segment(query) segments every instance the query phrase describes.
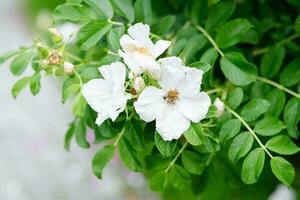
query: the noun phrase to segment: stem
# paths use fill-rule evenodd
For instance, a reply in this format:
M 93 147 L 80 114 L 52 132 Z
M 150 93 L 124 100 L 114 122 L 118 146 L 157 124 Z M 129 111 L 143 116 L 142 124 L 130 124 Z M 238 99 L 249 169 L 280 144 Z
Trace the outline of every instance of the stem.
M 124 24 L 120 22 L 109 20 L 108 21 L 108 22 L 114 25 L 123 26 Z
M 268 84 L 273 86 L 279 89 L 280 90 L 281 90 L 294 96 L 295 96 L 295 97 L 300 99 L 300 94 L 297 93 L 283 86 L 282 85 L 275 82 L 271 80 L 267 79 L 263 77 L 257 77 L 257 80 Z
M 196 29 L 198 29 L 201 33 L 202 31 L 202 33 L 209 41 L 215 49 L 221 56 L 222 57 L 224 57 L 224 54 L 218 46 L 214 40 L 210 35 L 205 29 L 198 25 L 196 25 Z
M 74 69 L 74 73 L 78 79 L 80 83 L 80 87 L 82 90 L 83 84 L 80 74 L 77 72 L 78 71 Z
M 206 91 L 207 94 L 211 94 L 215 93 L 222 92 L 222 88 L 217 88 L 213 89 Z
M 126 126 L 125 124 L 121 131 L 118 135 L 117 139 L 116 140 L 113 145 L 116 146 L 117 146 L 117 145 L 124 134 L 125 130 L 125 126 Z
M 254 131 L 242 117 L 237 113 L 229 107 L 228 106 L 224 104 L 225 108 L 239 120 L 252 135 L 260 146 L 270 157 L 270 158 L 274 158 L 273 157 L 271 154 L 267 149 L 262 143 L 255 133 Z
M 188 144 L 187 140 L 182 147 L 174 158 L 166 169 L 165 172 L 166 174 L 175 163 L 178 158 L 187 146 Z
M 278 45 L 283 45 L 299 37 L 300 36 L 296 33 L 284 39 L 279 42 L 278 41 Z M 255 50 L 252 51 L 252 55 L 255 56 L 266 53 L 267 52 L 270 50 L 270 47 L 267 47 L 263 48 Z
M 83 62 L 83 58 L 82 60 L 81 58 L 74 55 L 68 52 L 64 52 L 65 55 L 70 58 L 74 60 L 79 62 Z
M 211 153 L 208 158 L 205 164 L 205 166 L 207 166 L 211 163 L 212 159 L 213 158 L 215 154 L 213 153 Z

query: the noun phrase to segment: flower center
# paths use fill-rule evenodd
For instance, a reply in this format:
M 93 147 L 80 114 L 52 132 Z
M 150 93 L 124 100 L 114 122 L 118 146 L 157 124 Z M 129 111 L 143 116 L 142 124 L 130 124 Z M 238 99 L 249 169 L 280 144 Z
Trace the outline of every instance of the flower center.
M 172 89 L 174 90 L 169 90 L 164 97 L 164 100 L 169 104 L 170 104 L 174 105 L 179 98 L 179 93 L 177 89 Z
M 133 45 L 128 45 L 128 47 L 127 45 L 125 49 L 124 47 L 124 50 L 130 53 L 132 53 L 136 51 L 144 55 L 153 57 L 152 53 L 149 51 L 150 50 L 144 47 L 137 47 Z

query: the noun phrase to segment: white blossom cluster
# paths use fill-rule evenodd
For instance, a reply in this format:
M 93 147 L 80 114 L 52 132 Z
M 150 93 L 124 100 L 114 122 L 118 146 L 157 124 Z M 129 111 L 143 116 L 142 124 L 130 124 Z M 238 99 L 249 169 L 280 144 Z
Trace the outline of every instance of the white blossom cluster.
M 136 93 L 135 97 L 134 107 L 140 118 L 146 122 L 156 121 L 156 129 L 163 139 L 167 141 L 179 138 L 190 126 L 191 122 L 197 123 L 205 118 L 211 104 L 211 100 L 207 93 L 200 91 L 202 79 L 203 71 L 195 68 L 184 66 L 183 61 L 178 57 L 168 57 L 157 59 L 171 45 L 171 41 L 159 40 L 154 44 L 150 38 L 150 30 L 149 26 L 141 23 L 138 23 L 128 28 L 128 34 L 124 34 L 120 39 L 120 44 L 122 48 L 118 53 L 123 59 L 124 63 L 120 62 L 115 62 L 109 65 L 100 66 L 99 70 L 103 78 L 91 80 L 83 86 L 82 92 L 87 102 L 98 114 L 96 124 L 101 125 L 105 120 L 109 118 L 114 121 L 120 113 L 124 111 L 128 100 L 134 97 L 125 91 L 131 81 Z M 129 73 L 126 72 L 129 68 Z

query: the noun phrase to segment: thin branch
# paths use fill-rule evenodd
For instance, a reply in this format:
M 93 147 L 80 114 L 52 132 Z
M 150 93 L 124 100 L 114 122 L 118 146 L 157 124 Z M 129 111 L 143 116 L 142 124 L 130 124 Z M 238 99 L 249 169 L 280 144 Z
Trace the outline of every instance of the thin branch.
M 214 40 L 210 35 L 205 29 L 198 25 L 196 25 L 196 30 L 197 28 L 200 32 L 204 33 L 203 34 L 209 41 L 218 53 L 223 57 L 224 57 L 224 54 L 218 46 Z
M 280 90 L 281 90 L 294 96 L 295 96 L 295 97 L 300 99 L 300 94 L 293 91 L 283 86 L 282 85 L 275 82 L 266 78 L 262 77 L 257 77 L 257 80 L 268 84 L 273 86 L 279 89 Z
M 273 157 L 266 147 L 265 147 L 257 136 L 254 131 L 242 117 L 237 113 L 229 107 L 228 106 L 224 104 L 224 105 L 227 110 L 228 111 L 236 117 L 245 127 L 252 135 L 257 142 L 260 146 L 270 157 L 270 158 L 274 158 Z
M 178 152 L 177 154 L 166 169 L 165 172 L 166 173 L 170 170 L 177 160 L 178 158 L 182 153 L 187 146 L 188 144 L 187 140 L 182 147 Z

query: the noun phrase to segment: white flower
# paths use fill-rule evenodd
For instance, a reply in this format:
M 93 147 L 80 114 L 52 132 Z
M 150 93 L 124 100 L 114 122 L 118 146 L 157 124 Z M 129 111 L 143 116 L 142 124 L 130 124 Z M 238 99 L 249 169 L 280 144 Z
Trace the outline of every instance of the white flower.
M 73 74 L 74 70 L 74 65 L 72 63 L 68 62 L 64 62 L 64 66 L 63 64 L 64 68 L 64 72 L 67 74 Z
M 159 89 L 151 86 L 146 88 L 141 94 L 138 99 L 134 104 L 136 111 L 144 121 L 149 122 L 156 120 L 156 128 L 158 132 L 164 140 L 178 139 L 189 127 L 191 121 L 196 123 L 205 118 L 211 103 L 209 96 L 204 92 L 200 92 L 200 88 L 203 71 L 193 68 L 189 68 L 182 65 L 181 59 L 174 57 L 170 57 L 159 60 L 162 72 L 160 80 L 158 82 L 162 89 Z
M 145 83 L 143 79 L 140 77 L 136 77 L 134 81 L 134 88 L 137 93 L 141 92 L 145 87 Z
M 224 107 L 224 103 L 218 98 L 216 98 L 214 102 L 214 106 L 216 107 L 217 111 L 216 115 L 218 116 L 216 117 L 220 117 L 223 113 L 225 108 Z
M 72 23 L 69 23 L 69 22 L 58 26 L 57 28 L 60 33 L 62 34 L 63 38 L 63 43 L 74 43 L 76 39 L 77 34 L 80 28 L 80 26 L 76 24 Z
M 131 70 L 130 77 L 138 76 L 145 71 L 147 71 L 154 77 L 152 78 L 158 79 L 160 75 L 160 71 L 159 64 L 154 60 L 159 56 L 171 45 L 171 41 L 162 40 L 158 40 L 155 44 L 151 41 L 150 36 L 150 30 L 149 26 L 141 23 L 137 23 L 128 29 L 128 34 L 124 34 L 120 39 L 120 44 L 123 50 L 119 50 L 119 56 L 123 57 L 124 61 Z
M 120 113 L 124 111 L 128 97 L 128 96 L 125 92 L 125 88 L 124 86 L 126 74 L 126 69 L 124 63 L 116 62 L 109 65 L 105 65 L 99 68 L 99 70 L 102 75 L 104 79 L 94 79 L 85 84 L 83 87 L 82 93 L 85 98 L 87 102 L 98 114 L 98 116 L 96 120 L 96 124 L 101 125 L 105 120 L 109 118 L 114 121 Z

